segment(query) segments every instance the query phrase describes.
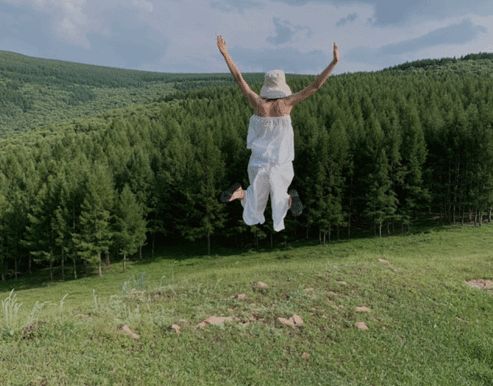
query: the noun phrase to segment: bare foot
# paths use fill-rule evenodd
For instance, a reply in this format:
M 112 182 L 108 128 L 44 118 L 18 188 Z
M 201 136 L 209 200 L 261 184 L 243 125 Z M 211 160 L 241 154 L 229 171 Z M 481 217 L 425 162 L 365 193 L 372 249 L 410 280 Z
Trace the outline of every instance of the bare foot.
M 240 199 L 240 200 L 244 198 L 244 190 L 240 187 L 232 194 L 230 199 L 229 200 L 230 202 L 236 200 L 236 199 Z

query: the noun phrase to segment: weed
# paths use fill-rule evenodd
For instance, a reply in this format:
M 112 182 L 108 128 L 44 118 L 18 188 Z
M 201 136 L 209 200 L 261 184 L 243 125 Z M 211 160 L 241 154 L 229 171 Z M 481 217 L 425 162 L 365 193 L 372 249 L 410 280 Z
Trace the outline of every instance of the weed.
M 19 312 L 23 304 L 17 301 L 17 296 L 14 292 L 14 289 L 12 289 L 7 297 L 2 301 L 3 323 L 3 332 L 8 335 L 13 336 L 20 326 Z

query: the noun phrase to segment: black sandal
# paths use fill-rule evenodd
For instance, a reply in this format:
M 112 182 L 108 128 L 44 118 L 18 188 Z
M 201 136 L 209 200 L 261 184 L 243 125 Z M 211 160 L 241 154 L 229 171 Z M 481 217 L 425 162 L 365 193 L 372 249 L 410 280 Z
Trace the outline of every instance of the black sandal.
M 226 190 L 221 193 L 219 200 L 223 203 L 229 203 L 232 195 L 233 195 L 234 192 L 240 188 L 241 188 L 241 184 L 239 183 L 235 183 Z
M 288 193 L 290 195 L 291 199 L 291 203 L 290 210 L 293 216 L 297 217 L 298 216 L 302 214 L 303 209 L 303 205 L 300 198 L 298 193 L 295 189 L 291 189 Z

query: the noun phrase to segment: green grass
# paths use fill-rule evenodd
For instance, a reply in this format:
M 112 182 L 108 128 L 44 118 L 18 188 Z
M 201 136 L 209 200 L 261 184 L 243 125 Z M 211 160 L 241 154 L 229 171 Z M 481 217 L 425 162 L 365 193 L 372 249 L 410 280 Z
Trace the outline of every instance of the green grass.
M 160 259 L 132 264 L 124 274 L 119 263 L 107 269 L 103 278 L 89 277 L 74 281 L 48 283 L 21 281 L 17 292 L 17 301 L 22 303 L 17 326 L 12 334 L 7 332 L 2 318 L 0 324 L 0 378 L 4 384 L 27 385 L 101 384 L 142 385 L 247 385 L 493 385 L 493 292 L 468 287 L 463 281 L 476 278 L 493 279 L 493 226 L 438 229 L 413 235 L 337 242 L 326 246 L 304 245 L 259 252 L 231 252 L 209 257 L 195 255 L 185 258 L 175 252 L 163 253 Z M 235 322 L 219 327 L 196 328 L 197 323 L 211 315 L 234 316 L 250 324 Z M 280 326 L 275 319 L 299 314 L 304 319 L 304 328 L 294 329 Z M 47 302 L 30 330 L 22 329 L 36 301 Z M 118 331 L 120 324 L 127 324 L 142 337 L 134 341 Z M 251 284 L 260 279 L 271 286 L 265 293 L 253 292 Z M 0 286 L 0 299 L 6 299 L 14 282 Z M 168 330 L 172 323 L 180 324 L 183 333 L 178 336 Z M 353 327 L 356 321 L 365 321 L 369 328 L 364 332 Z M 356 313 L 354 307 L 363 305 L 371 308 L 370 313 Z M 231 297 L 238 293 L 247 293 L 247 300 L 236 300 Z M 62 308 L 59 300 L 68 293 Z M 311 354 L 306 360 L 301 356 L 304 352 Z

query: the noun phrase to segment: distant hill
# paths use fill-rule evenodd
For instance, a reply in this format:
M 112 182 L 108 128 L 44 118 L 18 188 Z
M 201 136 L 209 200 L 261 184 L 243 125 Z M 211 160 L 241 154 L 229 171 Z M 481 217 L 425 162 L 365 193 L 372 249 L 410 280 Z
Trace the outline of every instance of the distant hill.
M 0 136 L 13 131 L 22 131 L 79 117 L 98 114 L 104 111 L 134 104 L 140 104 L 161 99 L 174 90 L 188 88 L 204 83 L 213 82 L 230 81 L 230 77 L 223 74 L 173 74 L 120 69 L 54 60 L 35 58 L 11 52 L 0 51 Z
M 13 132 L 27 131 L 31 129 L 69 122 L 79 118 L 93 117 L 112 110 L 164 100 L 170 100 L 176 98 L 188 98 L 188 94 L 178 92 L 198 88 L 206 88 L 210 86 L 232 85 L 232 80 L 230 74 L 180 74 L 151 72 L 121 69 L 55 60 L 35 58 L 11 52 L 0 51 L 0 137 Z M 493 76 L 493 53 L 479 53 L 458 58 L 429 59 L 405 63 L 377 72 L 382 75 L 389 74 L 395 75 L 421 73 L 443 73 L 478 76 Z M 262 74 L 247 74 L 246 78 L 258 89 L 262 78 Z M 308 77 L 291 75 L 289 81 L 305 83 Z M 347 73 L 344 77 L 358 76 Z
M 446 71 L 458 73 L 473 73 L 493 75 L 493 53 L 480 53 L 476 54 L 471 54 L 458 58 L 425 59 L 405 63 L 385 69 L 384 72 L 393 71 L 410 71 L 414 72 L 425 71 L 433 71 L 442 72 Z

